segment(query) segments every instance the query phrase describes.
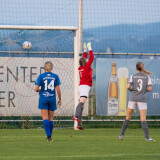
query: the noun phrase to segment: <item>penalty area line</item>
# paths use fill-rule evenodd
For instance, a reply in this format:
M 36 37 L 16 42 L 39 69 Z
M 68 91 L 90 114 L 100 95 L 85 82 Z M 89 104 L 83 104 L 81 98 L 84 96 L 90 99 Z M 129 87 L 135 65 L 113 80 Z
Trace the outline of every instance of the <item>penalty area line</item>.
M 104 157 L 116 157 L 131 156 L 160 156 L 160 154 L 112 154 L 108 155 L 77 155 L 71 156 L 73 155 L 68 156 L 70 155 L 66 156 L 36 156 L 20 157 L 1 157 L 1 159 L 39 159 L 54 158 L 65 158 L 63 159 L 68 158 L 85 158 L 89 157 L 87 158 L 91 157 L 90 158 L 94 157 L 92 158 L 99 157 L 97 158 Z

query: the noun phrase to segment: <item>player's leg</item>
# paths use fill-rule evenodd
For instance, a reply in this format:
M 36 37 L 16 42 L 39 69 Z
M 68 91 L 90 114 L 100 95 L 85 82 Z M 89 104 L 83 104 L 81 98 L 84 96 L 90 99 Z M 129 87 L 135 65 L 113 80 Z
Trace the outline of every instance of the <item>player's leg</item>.
M 145 139 L 149 139 L 149 133 L 148 126 L 146 120 L 147 109 L 143 110 L 139 110 L 140 114 L 140 118 L 142 127 L 143 130 L 145 135 Z
M 84 107 L 84 105 L 87 99 L 87 97 L 80 97 L 80 103 L 82 103 L 83 104 L 80 111 L 79 118 L 80 122 L 78 122 L 78 125 L 81 126 L 82 124 L 82 114 Z
M 83 106 L 86 101 L 87 97 L 83 96 L 81 97 L 80 98 L 79 103 L 76 108 L 75 117 L 78 118 L 78 123 L 82 122 L 81 121 L 82 116 Z
M 39 98 L 39 103 L 38 108 L 41 109 L 41 114 L 43 121 L 44 128 L 46 133 L 47 137 L 50 136 L 50 127 L 48 117 L 48 105 L 47 98 Z
M 85 97 L 80 97 L 80 103 L 78 104 L 82 104 L 81 108 L 79 108 L 80 110 L 79 109 L 80 113 L 79 111 L 79 117 L 78 115 L 80 122 L 78 122 L 78 124 L 77 129 L 84 130 L 84 128 L 82 128 L 82 115 L 84 107 L 84 105 L 87 99 L 87 97 L 83 96 Z
M 77 129 L 79 129 L 83 130 L 82 125 L 82 115 L 84 103 L 86 102 L 89 92 L 90 88 L 91 87 L 86 85 L 82 85 L 78 87 L 79 95 L 80 95 L 80 99 L 79 103 L 76 108 L 75 117 L 74 115 L 73 120 L 76 120 L 78 123 Z
M 48 117 L 49 120 L 50 128 L 51 137 L 52 135 L 52 133 L 54 125 L 53 116 L 54 118 L 54 111 L 50 111 L 49 109 L 48 115 L 49 119 Z
M 51 136 L 50 130 L 50 126 L 48 118 L 48 110 L 46 109 L 41 109 L 41 114 L 43 121 L 44 128 L 47 136 L 47 138 Z
M 147 105 L 148 104 L 139 102 L 138 105 L 139 110 L 140 114 L 140 117 L 142 128 L 144 132 L 145 136 L 145 140 L 148 141 L 155 141 L 149 137 L 149 133 L 148 126 L 146 121 L 147 109 Z
M 48 119 L 48 109 L 41 109 L 41 115 L 43 120 Z
M 82 114 L 84 107 L 83 107 L 85 102 L 86 102 L 87 97 L 80 97 L 79 103 L 76 108 L 75 117 L 74 115 L 73 120 L 74 120 L 78 122 L 77 129 L 82 130 L 84 130 L 84 128 L 82 128 Z
M 121 133 L 119 137 L 120 140 L 123 140 L 124 135 L 127 128 L 129 124 L 131 118 L 134 110 L 136 106 L 135 102 L 130 102 L 129 100 L 127 111 L 127 115 L 125 120 L 122 125 L 121 132 Z
M 57 110 L 56 99 L 56 97 L 49 97 L 48 100 L 48 105 L 49 111 L 48 112 L 48 116 L 50 127 L 50 135 L 49 139 L 52 140 L 51 136 L 52 136 L 53 129 L 54 125 L 53 116 L 54 118 L 54 111 Z

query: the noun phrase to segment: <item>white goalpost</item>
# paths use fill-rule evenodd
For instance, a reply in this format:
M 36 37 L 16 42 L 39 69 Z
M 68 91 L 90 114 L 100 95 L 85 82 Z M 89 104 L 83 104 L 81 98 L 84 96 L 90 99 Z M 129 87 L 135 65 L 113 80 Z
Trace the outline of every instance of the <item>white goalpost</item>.
M 33 26 L 11 25 L 0 25 L 0 35 L 4 35 L 0 39 L 1 46 L 0 47 L 0 81 L 2 88 L 0 95 L 0 104 L 1 108 L 0 115 L 1 117 L 6 116 L 39 116 L 38 109 L 36 105 L 38 102 L 38 95 L 34 95 L 35 94 L 33 90 L 35 80 L 38 75 L 42 70 L 43 64 L 46 60 L 53 60 L 55 65 L 56 72 L 59 76 L 60 73 L 62 78 L 62 84 L 66 79 L 65 86 L 62 86 L 62 94 L 64 87 L 65 92 L 62 98 L 62 109 L 58 112 L 58 116 L 73 116 L 76 106 L 78 103 L 78 92 L 77 92 L 79 80 L 78 66 L 79 56 L 79 38 L 78 27 L 50 26 Z M 31 50 L 23 50 L 21 43 L 29 39 L 34 42 Z M 69 101 L 63 102 L 63 97 L 65 101 L 65 96 L 71 97 L 72 92 L 71 87 L 73 87 L 73 103 L 67 102 Z M 71 51 L 67 42 L 72 41 L 70 34 L 73 34 L 73 52 Z M 62 110 L 66 107 L 73 109 L 66 114 Z M 69 55 L 74 54 L 73 58 L 60 56 L 63 55 Z M 61 48 L 66 47 L 68 51 L 62 50 Z M 63 109 L 63 103 L 65 103 L 65 106 Z M 38 47 L 43 45 L 43 48 Z M 66 68 L 64 70 L 62 66 Z M 28 82 L 27 79 L 31 79 Z M 35 96 L 33 98 L 32 94 Z M 57 69 L 61 68 L 61 70 Z M 73 78 L 73 80 L 69 79 Z M 68 38 L 65 37 L 68 36 Z

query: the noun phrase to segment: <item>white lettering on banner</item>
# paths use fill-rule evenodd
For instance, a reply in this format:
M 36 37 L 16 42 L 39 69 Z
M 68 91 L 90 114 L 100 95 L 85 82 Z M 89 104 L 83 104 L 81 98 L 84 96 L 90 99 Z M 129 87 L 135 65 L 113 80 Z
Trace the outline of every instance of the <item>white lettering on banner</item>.
M 109 116 L 113 116 L 118 115 L 118 99 L 114 98 L 109 98 L 108 101 L 108 114 Z
M 62 96 L 62 106 L 54 114 L 60 116 L 66 115 L 64 116 L 72 116 L 74 113 L 74 75 L 73 68 L 74 70 L 73 62 L 73 58 L 51 58 L 19 57 L 0 57 L 0 116 L 40 116 L 40 111 L 38 108 L 38 101 L 39 97 L 38 93 L 34 91 L 35 86 L 35 82 L 37 78 L 40 74 L 44 72 L 44 63 L 47 61 L 51 61 L 53 64 L 53 73 L 58 74 L 61 82 L 61 87 L 60 85 Z M 84 110 L 84 115 L 88 115 L 88 106 L 86 106 Z
M 152 93 L 153 97 L 153 99 L 159 99 L 160 98 L 160 94 L 158 93 Z
M 3 71 L 2 69 L 1 70 L 0 74 L 4 76 L 0 76 L 0 82 L 4 82 L 6 78 L 7 83 L 8 82 L 12 80 L 14 80 L 18 82 L 19 80 L 25 82 L 26 82 L 26 77 L 30 79 L 28 80 L 33 83 L 34 83 L 37 77 L 37 75 L 40 75 L 38 74 L 43 73 L 44 71 L 43 67 L 38 67 L 40 68 L 34 67 L 29 67 L 23 66 L 17 67 L 19 66 L 15 67 L 14 65 L 14 70 L 12 65 L 12 67 L 8 66 L 0 66 L 1 69 L 2 68 L 3 68 Z M 29 75 L 26 75 L 27 71 Z M 42 71 L 43 68 L 43 72 Z
M 152 79 L 151 77 L 151 82 L 153 85 L 156 84 L 160 84 L 160 78 L 156 78 L 155 75 Z
M 14 103 L 15 95 L 15 93 L 11 91 L 8 91 L 8 93 L 4 92 L 6 91 L 0 91 L 0 107 L 12 107 L 16 107 Z M 7 94 L 7 97 L 6 95 Z M 7 106 L 6 105 L 7 103 Z
M 152 79 L 151 77 L 151 81 L 152 85 L 160 85 L 160 78 L 157 78 L 155 75 Z M 153 92 L 152 94 L 152 98 L 155 99 L 160 99 L 160 93 L 156 92 Z
M 112 75 L 112 77 L 110 77 L 110 81 L 113 82 L 117 82 L 118 80 L 117 76 Z

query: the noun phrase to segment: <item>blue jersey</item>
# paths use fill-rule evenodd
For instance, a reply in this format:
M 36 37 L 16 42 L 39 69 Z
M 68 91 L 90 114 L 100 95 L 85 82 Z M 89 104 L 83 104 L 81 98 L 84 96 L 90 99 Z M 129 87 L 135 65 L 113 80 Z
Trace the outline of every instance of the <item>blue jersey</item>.
M 60 85 L 61 84 L 58 75 L 51 72 L 46 72 L 44 73 L 39 75 L 35 83 L 35 85 L 41 86 L 41 91 L 39 93 L 40 97 L 51 97 L 51 96 L 56 98 L 56 96 L 55 87 Z

